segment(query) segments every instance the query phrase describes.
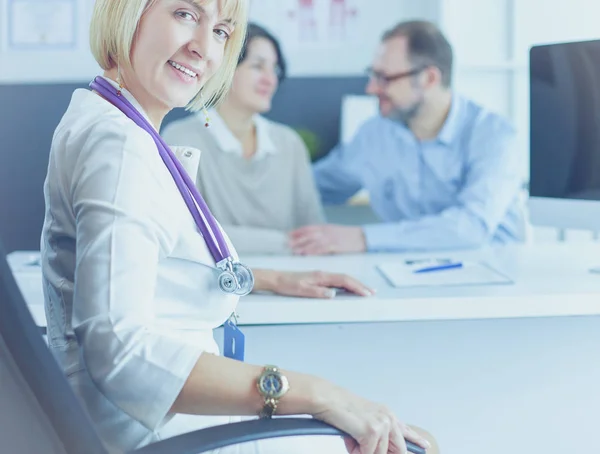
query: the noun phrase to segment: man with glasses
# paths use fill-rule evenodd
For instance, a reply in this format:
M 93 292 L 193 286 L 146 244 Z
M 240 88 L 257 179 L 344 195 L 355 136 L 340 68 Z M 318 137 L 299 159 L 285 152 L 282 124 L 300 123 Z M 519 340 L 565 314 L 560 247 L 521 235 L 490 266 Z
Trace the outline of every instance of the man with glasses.
M 516 148 L 514 130 L 506 120 L 452 91 L 452 48 L 440 30 L 428 21 L 402 22 L 385 33 L 369 73 L 367 93 L 378 97 L 380 114 L 366 122 L 348 144 L 340 145 L 314 165 L 315 178 L 325 204 L 343 204 L 360 189 L 367 189 L 372 207 L 383 223 L 358 227 L 327 225 L 303 227 L 290 234 L 290 244 L 295 253 L 308 255 L 390 251 L 407 251 L 476 248 L 491 243 L 506 243 L 524 240 L 527 228 L 525 205 L 526 153 Z

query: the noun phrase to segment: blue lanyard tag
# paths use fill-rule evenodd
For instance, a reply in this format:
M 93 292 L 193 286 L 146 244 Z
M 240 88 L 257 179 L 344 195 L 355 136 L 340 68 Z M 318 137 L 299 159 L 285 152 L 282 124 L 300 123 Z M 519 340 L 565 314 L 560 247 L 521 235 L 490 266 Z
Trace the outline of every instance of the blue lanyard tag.
M 224 356 L 233 359 L 244 362 L 245 340 L 245 335 L 230 318 L 224 325 L 224 343 L 223 347 L 224 351 Z

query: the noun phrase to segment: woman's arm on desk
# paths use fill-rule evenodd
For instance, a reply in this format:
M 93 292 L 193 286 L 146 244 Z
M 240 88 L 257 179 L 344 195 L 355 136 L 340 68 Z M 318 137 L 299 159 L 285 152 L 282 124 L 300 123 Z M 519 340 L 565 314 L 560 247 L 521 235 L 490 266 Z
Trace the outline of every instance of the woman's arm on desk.
M 347 275 L 319 271 L 305 272 L 290 272 L 260 269 L 253 270 L 255 277 L 255 284 L 254 291 L 268 291 L 286 296 L 290 296 L 314 298 L 333 298 L 336 294 L 336 289 L 343 289 L 361 296 L 371 296 L 376 292 L 357 280 Z

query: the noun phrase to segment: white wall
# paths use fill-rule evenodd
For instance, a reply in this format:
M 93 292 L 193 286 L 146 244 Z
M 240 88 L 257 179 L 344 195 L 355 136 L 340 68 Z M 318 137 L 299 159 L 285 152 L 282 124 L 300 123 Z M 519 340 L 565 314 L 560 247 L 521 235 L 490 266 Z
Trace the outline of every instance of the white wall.
M 492 109 L 510 117 L 522 133 L 525 147 L 528 124 L 528 83 L 527 62 L 529 46 L 536 43 L 595 38 L 600 38 L 600 3 L 587 0 L 443 0 L 347 0 L 349 8 L 356 11 L 357 15 L 350 19 L 347 37 L 331 37 L 332 27 L 328 24 L 330 0 L 314 0 L 320 36 L 315 43 L 303 42 L 298 39 L 298 21 L 297 0 L 251 0 L 251 18 L 265 25 L 281 37 L 289 60 L 291 75 L 359 75 L 369 63 L 382 31 L 399 20 L 417 17 L 437 21 L 448 35 L 455 49 L 456 59 L 455 85 L 457 89 Z M 23 82 L 59 82 L 88 80 L 98 72 L 98 68 L 89 51 L 88 38 L 88 24 L 94 0 L 57 0 L 76 4 L 77 38 L 75 49 L 70 50 L 39 49 L 35 50 L 11 50 L 7 43 L 7 13 L 9 2 L 21 2 L 25 0 L 0 0 L 0 83 Z
M 252 0 L 251 18 L 266 27 L 279 37 L 289 62 L 290 74 L 294 76 L 363 75 L 372 58 L 373 53 L 380 40 L 382 32 L 402 20 L 415 17 L 425 17 L 431 20 L 438 20 L 439 0 L 346 0 L 348 9 L 356 14 L 348 19 L 345 35 L 336 25 L 330 22 L 331 16 L 330 12 L 331 0 L 314 0 L 314 13 L 316 32 L 314 37 L 309 33 L 310 28 L 305 24 L 303 28 L 299 29 L 302 13 L 297 9 L 298 0 Z M 304 16 L 305 21 L 311 16 Z
M 511 0 L 444 0 L 442 17 L 440 24 L 453 46 L 455 54 L 455 74 L 454 85 L 457 90 L 473 98 L 503 115 L 510 116 L 512 112 L 509 93 L 510 83 L 509 65 L 513 58 L 511 42 L 508 38 L 509 34 Z
M 298 0 L 251 0 L 251 18 L 264 25 L 280 37 L 290 65 L 290 76 L 362 75 L 369 63 L 382 31 L 401 20 L 413 17 L 423 17 L 436 20 L 439 13 L 439 0 L 346 0 L 348 9 L 356 13 L 348 18 L 346 33 L 342 35 L 339 28 L 330 23 L 330 0 L 315 0 L 315 17 L 318 33 L 316 41 L 301 40 L 298 27 L 301 13 L 297 8 Z M 28 83 L 73 82 L 89 80 L 100 71 L 89 51 L 89 23 L 94 0 L 0 0 L 0 83 Z M 74 5 L 76 30 L 76 41 L 73 49 L 57 50 L 49 46 L 28 50 L 13 50 L 8 43 L 9 2 L 32 4 L 36 1 L 47 4 L 54 2 Z M 49 17 L 46 19 L 57 21 L 61 19 Z

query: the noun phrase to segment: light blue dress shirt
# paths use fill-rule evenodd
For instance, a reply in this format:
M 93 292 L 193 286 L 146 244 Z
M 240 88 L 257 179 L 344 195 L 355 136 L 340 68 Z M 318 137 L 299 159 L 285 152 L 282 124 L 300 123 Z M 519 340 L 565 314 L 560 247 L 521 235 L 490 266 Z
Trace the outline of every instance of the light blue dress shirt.
M 420 142 L 406 126 L 378 116 L 367 121 L 348 144 L 339 145 L 329 154 L 314 165 L 316 181 L 325 204 L 341 204 L 362 188 L 368 191 L 372 208 L 384 223 L 363 226 L 369 251 L 394 251 L 477 248 L 489 243 L 506 243 L 525 240 L 528 225 L 525 205 L 527 176 L 526 153 L 516 147 L 514 129 L 507 121 L 460 96 L 454 95 L 449 115 L 437 138 Z

